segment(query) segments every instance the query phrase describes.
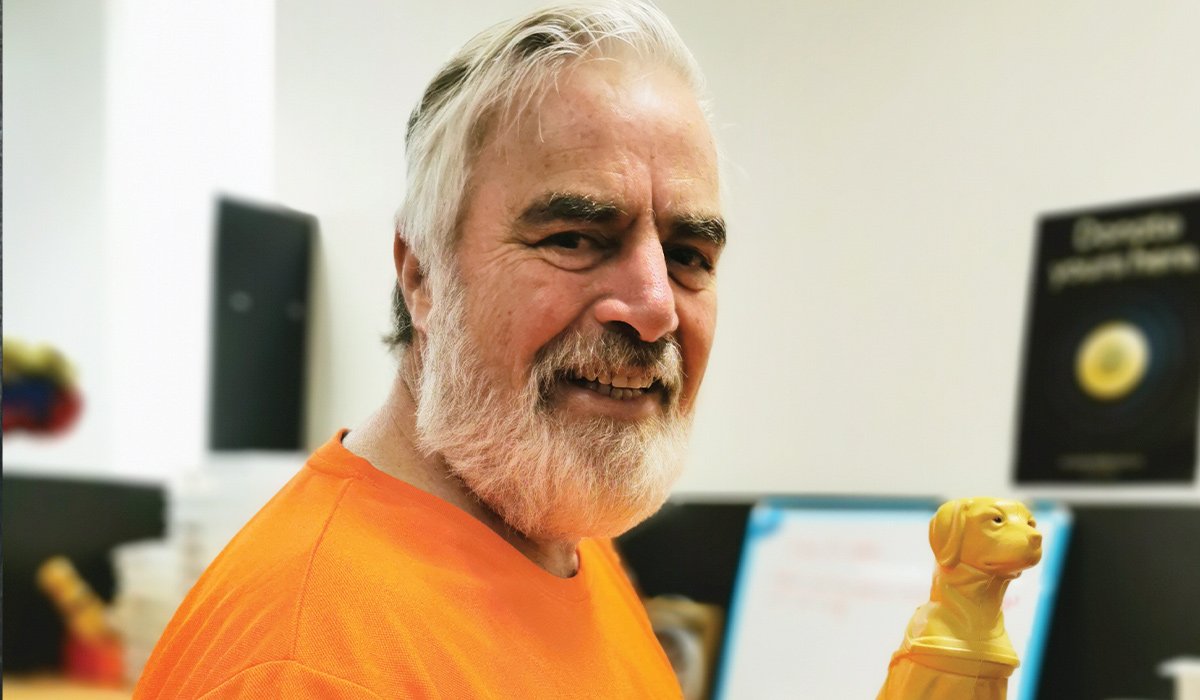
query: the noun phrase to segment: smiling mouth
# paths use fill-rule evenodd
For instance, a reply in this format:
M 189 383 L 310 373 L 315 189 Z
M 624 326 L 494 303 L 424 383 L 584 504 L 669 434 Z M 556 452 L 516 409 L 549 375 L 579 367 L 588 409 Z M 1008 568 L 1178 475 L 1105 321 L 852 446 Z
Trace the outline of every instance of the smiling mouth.
M 662 388 L 662 382 L 654 377 L 643 375 L 614 374 L 602 371 L 577 371 L 563 378 L 573 385 L 612 399 L 624 401 L 632 400 L 649 392 L 659 392 Z

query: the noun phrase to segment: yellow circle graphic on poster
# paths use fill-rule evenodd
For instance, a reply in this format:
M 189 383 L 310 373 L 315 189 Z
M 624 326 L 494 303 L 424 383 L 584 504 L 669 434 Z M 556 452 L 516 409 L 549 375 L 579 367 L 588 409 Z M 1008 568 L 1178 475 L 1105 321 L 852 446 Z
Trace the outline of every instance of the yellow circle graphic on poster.
M 1095 399 L 1103 401 L 1115 401 L 1123 398 L 1136 389 L 1145 376 L 1150 361 L 1150 348 L 1146 336 L 1138 326 L 1125 321 L 1109 321 L 1095 328 L 1085 336 L 1076 355 L 1075 369 L 1077 381 L 1085 393 Z

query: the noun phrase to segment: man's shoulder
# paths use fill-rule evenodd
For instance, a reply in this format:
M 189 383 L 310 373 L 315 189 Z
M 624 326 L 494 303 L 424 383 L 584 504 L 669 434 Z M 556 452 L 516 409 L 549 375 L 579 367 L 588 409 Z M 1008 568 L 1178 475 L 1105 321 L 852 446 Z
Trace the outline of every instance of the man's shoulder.
M 378 516 L 390 506 L 379 502 L 372 486 L 356 479 L 327 474 L 306 467 L 239 532 L 204 574 L 193 591 L 198 606 L 207 600 L 244 600 L 249 604 L 240 606 L 260 620 L 264 609 L 290 609 L 293 618 L 303 617 L 314 602 L 321 608 L 331 591 L 343 594 L 361 580 L 373 561 L 387 560 L 391 575 L 403 576 L 412 558 L 413 541 L 423 537 L 419 513 L 410 515 L 399 527 L 394 519 L 383 521 Z
M 291 660 L 280 660 L 267 662 L 248 667 L 201 695 L 176 693 L 170 697 L 196 697 L 200 700 L 217 700 L 255 698 L 324 697 L 334 697 L 346 700 L 381 700 L 379 694 L 357 683 L 316 670 Z M 135 700 L 152 697 L 162 697 L 163 693 L 147 686 L 139 685 L 135 692 Z
M 403 577 L 407 569 L 402 538 L 376 525 L 362 511 L 371 509 L 371 487 L 355 479 L 305 468 L 245 526 L 207 569 L 185 599 L 161 638 L 144 676 L 150 686 L 174 689 L 163 697 L 189 697 L 215 687 L 258 665 L 297 660 L 297 652 L 328 639 L 345 637 L 356 620 L 344 616 L 349 602 L 363 599 L 362 562 L 388 557 L 396 576 Z M 310 667 L 324 673 L 320 664 Z

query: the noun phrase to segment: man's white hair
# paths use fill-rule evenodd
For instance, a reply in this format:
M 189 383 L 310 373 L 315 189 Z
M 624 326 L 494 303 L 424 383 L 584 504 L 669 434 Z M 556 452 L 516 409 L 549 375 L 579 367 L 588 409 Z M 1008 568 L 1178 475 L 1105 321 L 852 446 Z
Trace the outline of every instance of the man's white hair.
M 674 69 L 690 87 L 707 116 L 703 78 L 696 61 L 664 14 L 646 0 L 596 0 L 552 5 L 484 31 L 467 43 L 437 74 L 409 118 L 406 135 L 407 194 L 396 218 L 396 231 L 414 251 L 436 292 L 441 277 L 452 272 L 451 258 L 465 204 L 472 164 L 490 133 L 511 123 L 566 70 L 583 60 L 632 57 Z M 387 343 L 397 349 L 412 343 L 411 320 L 397 285 L 393 301 L 394 329 Z

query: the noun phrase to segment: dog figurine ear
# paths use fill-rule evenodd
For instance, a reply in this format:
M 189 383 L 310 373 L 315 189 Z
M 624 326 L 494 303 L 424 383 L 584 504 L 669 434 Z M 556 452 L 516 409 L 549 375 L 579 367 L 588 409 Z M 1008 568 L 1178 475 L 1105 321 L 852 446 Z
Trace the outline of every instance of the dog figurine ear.
M 959 499 L 944 503 L 939 509 L 930 523 L 929 536 L 930 545 L 940 566 L 951 569 L 959 564 L 966 516 L 971 499 Z

